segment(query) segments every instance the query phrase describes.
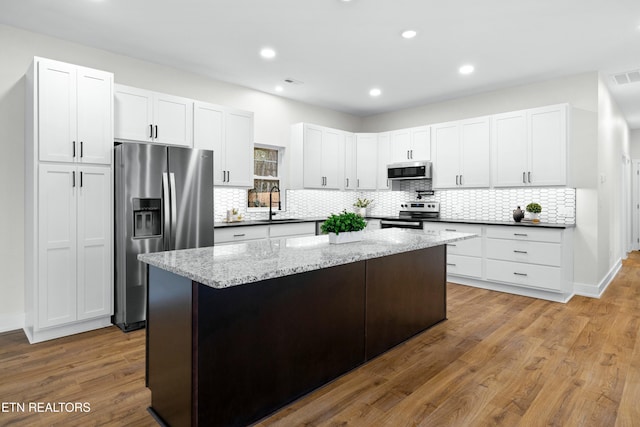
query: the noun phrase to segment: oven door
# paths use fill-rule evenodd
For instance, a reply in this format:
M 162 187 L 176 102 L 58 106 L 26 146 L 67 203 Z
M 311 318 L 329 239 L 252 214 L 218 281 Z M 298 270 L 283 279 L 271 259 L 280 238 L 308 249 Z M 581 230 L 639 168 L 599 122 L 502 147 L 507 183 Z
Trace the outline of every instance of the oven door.
M 381 220 L 380 225 L 381 223 L 381 228 L 394 228 L 417 229 L 423 229 L 422 221 L 416 220 L 417 221 L 393 220 Z

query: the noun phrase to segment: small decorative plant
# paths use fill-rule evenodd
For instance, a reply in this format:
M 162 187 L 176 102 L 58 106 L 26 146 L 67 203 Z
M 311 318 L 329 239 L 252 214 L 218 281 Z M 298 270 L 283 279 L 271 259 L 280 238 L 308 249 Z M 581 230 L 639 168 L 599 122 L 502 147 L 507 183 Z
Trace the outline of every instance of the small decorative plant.
M 534 203 L 529 203 L 526 207 L 526 211 L 531 213 L 535 213 L 537 214 L 541 212 L 542 210 L 541 205 L 537 203 L 533 202 Z
M 348 212 L 344 211 L 338 215 L 334 214 L 330 215 L 324 222 L 321 227 L 321 231 L 325 234 L 330 233 L 335 233 L 336 235 L 342 232 L 351 232 L 363 230 L 366 226 L 366 221 L 360 216 L 354 213 Z
M 356 202 L 353 206 L 357 208 L 366 208 L 374 201 L 365 198 L 363 199 L 358 198 Z

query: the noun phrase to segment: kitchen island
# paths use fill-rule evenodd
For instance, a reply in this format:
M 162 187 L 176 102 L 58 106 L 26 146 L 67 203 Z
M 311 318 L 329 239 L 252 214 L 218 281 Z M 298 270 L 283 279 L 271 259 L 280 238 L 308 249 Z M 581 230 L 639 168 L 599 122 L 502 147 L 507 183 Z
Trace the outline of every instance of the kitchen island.
M 231 245 L 139 255 L 139 259 L 149 265 L 149 286 L 147 310 L 147 385 L 152 391 L 151 411 L 159 422 L 174 426 L 245 425 L 254 422 L 318 387 L 347 372 L 446 318 L 446 243 L 471 238 L 473 234 L 449 232 L 428 234 L 412 230 L 387 229 L 366 232 L 362 242 L 330 246 L 327 236 L 275 239 Z

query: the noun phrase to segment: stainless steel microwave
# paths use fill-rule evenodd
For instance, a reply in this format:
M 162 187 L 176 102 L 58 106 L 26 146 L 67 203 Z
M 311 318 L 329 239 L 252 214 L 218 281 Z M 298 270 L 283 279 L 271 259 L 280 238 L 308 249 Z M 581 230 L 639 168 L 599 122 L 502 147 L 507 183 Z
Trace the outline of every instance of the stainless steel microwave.
M 414 162 L 406 162 L 390 164 L 387 167 L 387 178 L 393 180 L 401 180 L 432 179 L 432 163 L 429 161 L 416 161 Z

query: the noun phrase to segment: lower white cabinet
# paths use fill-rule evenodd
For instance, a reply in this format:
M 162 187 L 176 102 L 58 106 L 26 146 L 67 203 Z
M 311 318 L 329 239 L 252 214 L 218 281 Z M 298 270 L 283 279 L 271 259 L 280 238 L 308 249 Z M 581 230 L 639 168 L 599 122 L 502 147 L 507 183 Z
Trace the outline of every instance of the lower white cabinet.
M 269 238 L 280 238 L 310 236 L 316 235 L 316 222 L 302 222 L 300 223 L 290 223 L 262 225 L 247 225 L 216 228 L 214 234 L 215 245 L 219 245 L 226 244 L 259 240 Z
M 310 236 L 314 236 L 316 231 L 316 227 L 315 222 L 303 222 L 301 223 L 271 224 L 269 227 L 269 238 L 295 237 Z
M 424 232 L 456 231 L 478 234 L 480 237 L 451 243 L 447 245 L 447 275 L 450 282 L 551 300 L 565 302 L 573 296 L 573 285 L 572 228 L 537 228 L 533 226 L 507 226 L 435 222 L 424 222 Z
M 26 282 L 26 319 L 25 330 L 29 341 L 33 343 L 110 325 L 110 317 L 113 313 L 111 168 L 102 166 L 78 166 L 71 164 L 57 164 L 41 163 L 38 168 L 35 204 L 28 203 L 27 227 L 36 227 L 27 233 Z

